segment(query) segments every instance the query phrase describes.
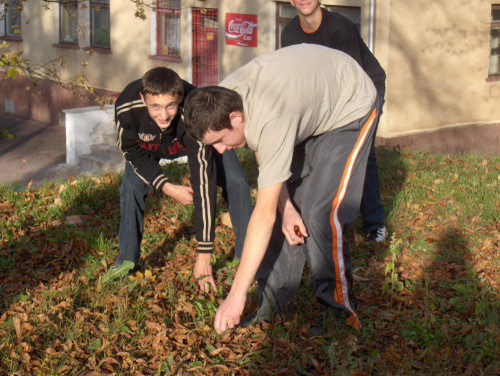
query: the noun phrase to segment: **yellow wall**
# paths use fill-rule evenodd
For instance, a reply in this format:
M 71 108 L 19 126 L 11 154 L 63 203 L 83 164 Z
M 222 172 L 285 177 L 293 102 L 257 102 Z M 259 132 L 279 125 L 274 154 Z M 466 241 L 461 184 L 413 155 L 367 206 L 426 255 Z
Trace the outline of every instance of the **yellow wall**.
M 270 35 L 270 17 L 271 7 L 275 6 L 268 0 L 252 0 L 254 1 L 230 0 L 212 1 L 208 0 L 206 3 L 220 4 L 219 9 L 219 60 L 219 79 L 222 80 L 235 70 L 250 61 L 255 57 L 270 51 L 270 44 L 272 40 L 274 45 L 274 35 Z M 225 40 L 225 14 L 228 13 L 258 14 L 257 36 L 258 34 L 257 47 L 246 47 L 226 45 Z
M 374 53 L 388 75 L 386 102 L 378 133 L 382 137 L 392 137 L 480 123 L 500 123 L 500 81 L 487 82 L 490 42 L 490 28 L 491 4 L 498 0 L 456 0 L 438 1 L 378 0 L 376 6 Z M 84 49 L 89 43 L 87 29 L 80 36 L 80 49 L 65 49 L 52 46 L 58 41 L 57 4 L 49 3 L 49 10 L 43 10 L 44 1 L 28 1 L 22 16 L 22 42 L 11 42 L 11 49 L 20 49 L 33 62 L 46 62 L 63 56 L 66 67 L 60 68 L 63 79 L 74 82 L 77 75 L 84 75 L 92 86 L 113 91 L 121 91 L 128 82 L 142 76 L 147 70 L 156 66 L 166 66 L 177 71 L 182 78 L 191 80 L 189 13 L 192 6 L 219 9 L 219 81 L 255 57 L 273 50 L 275 46 L 275 2 L 270 0 L 183 0 L 181 27 L 182 31 L 181 48 L 182 62 L 174 62 L 151 59 L 154 51 L 151 46 L 154 27 L 151 9 L 146 9 L 147 20 L 134 18 L 135 6 L 130 0 L 111 0 L 111 54 L 95 53 L 91 55 Z M 225 45 L 225 13 L 258 14 L 258 44 L 256 48 Z M 361 34 L 368 45 L 368 22 L 369 0 L 323 0 L 324 5 L 362 6 Z M 88 17 L 88 10 L 80 12 L 80 24 L 84 26 Z
M 500 81 L 487 82 L 490 47 L 490 23 L 492 1 L 486 0 L 408 1 L 404 0 L 390 0 L 390 9 L 383 9 L 390 14 L 384 17 L 384 23 L 390 18 L 387 42 L 381 41 L 382 45 L 387 44 L 388 56 L 386 71 L 388 76 L 385 115 L 386 122 L 379 129 L 379 135 L 388 137 L 480 123 L 496 122 L 500 124 Z

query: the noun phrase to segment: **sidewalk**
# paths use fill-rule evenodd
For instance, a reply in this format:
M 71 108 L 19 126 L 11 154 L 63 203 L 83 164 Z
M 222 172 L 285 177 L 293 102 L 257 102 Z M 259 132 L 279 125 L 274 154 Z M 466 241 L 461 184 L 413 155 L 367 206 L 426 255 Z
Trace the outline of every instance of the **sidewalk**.
M 44 123 L 6 113 L 0 113 L 0 127 L 5 129 L 13 135 L 15 139 L 0 139 L 0 185 L 8 184 L 15 186 L 27 186 L 32 179 L 32 187 L 41 187 L 45 181 L 65 181 L 69 176 L 62 176 L 58 170 L 58 165 L 66 162 L 66 149 L 65 128 L 58 125 Z

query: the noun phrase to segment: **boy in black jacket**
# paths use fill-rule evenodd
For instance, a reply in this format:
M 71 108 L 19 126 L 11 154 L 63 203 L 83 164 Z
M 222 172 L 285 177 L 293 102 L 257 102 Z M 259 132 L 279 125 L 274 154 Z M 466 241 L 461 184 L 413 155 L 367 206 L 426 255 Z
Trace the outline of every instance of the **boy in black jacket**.
M 377 90 L 379 107 L 379 116 L 375 125 L 374 138 L 369 155 L 363 192 L 360 209 L 360 213 L 363 220 L 362 230 L 366 232 L 368 239 L 378 242 L 382 242 L 387 238 L 388 234 L 385 224 L 384 208 L 381 201 L 378 168 L 374 147 L 376 131 L 384 103 L 386 74 L 382 67 L 363 41 L 357 27 L 346 17 L 336 12 L 332 12 L 320 7 L 321 0 L 290 0 L 291 5 L 296 8 L 298 15 L 287 24 L 281 34 L 281 47 L 304 43 L 321 45 L 342 51 L 354 58 L 372 80 Z
M 119 234 L 120 253 L 113 267 L 108 273 L 107 279 L 138 270 L 140 259 L 140 244 L 142 239 L 145 201 L 153 187 L 185 205 L 194 203 L 196 236 L 198 243 L 198 255 L 193 271 L 194 278 L 206 276 L 198 281 L 201 291 L 208 291 L 209 284 L 215 287 L 210 260 L 213 247 L 215 224 L 215 211 L 217 184 L 225 188 L 229 205 L 229 211 L 236 237 L 235 254 L 238 259 L 241 255 L 248 220 L 252 211 L 249 187 L 243 170 L 235 153 L 221 156 L 214 152 L 213 148 L 191 139 L 185 131 L 183 120 L 183 110 L 184 98 L 195 87 L 183 80 L 172 70 L 164 67 L 157 67 L 147 72 L 142 79 L 131 82 L 122 92 L 115 103 L 115 117 L 118 133 L 118 146 L 123 153 L 126 160 L 124 175 L 120 190 L 120 204 L 121 216 Z M 170 183 L 159 164 L 160 159 L 175 159 L 187 155 L 191 174 L 191 186 L 177 185 Z

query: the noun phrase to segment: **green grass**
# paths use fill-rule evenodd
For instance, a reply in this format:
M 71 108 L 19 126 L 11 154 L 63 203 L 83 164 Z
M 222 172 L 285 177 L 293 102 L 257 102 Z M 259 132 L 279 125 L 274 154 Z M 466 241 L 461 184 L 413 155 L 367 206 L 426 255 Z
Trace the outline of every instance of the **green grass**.
M 339 326 L 327 336 L 310 337 L 308 327 L 322 310 L 312 293 L 307 268 L 293 308 L 287 317 L 280 317 L 272 323 L 249 329 L 239 329 L 221 336 L 213 332 L 213 320 L 218 305 L 230 289 L 237 267 L 231 255 L 234 238 L 233 232 L 218 221 L 213 262 L 218 289 L 210 294 L 198 293 L 192 271 L 196 254 L 193 226 L 193 208 L 179 205 L 157 193 L 148 197 L 142 258 L 146 265 L 146 272 L 133 278 L 101 284 L 100 279 L 118 255 L 119 193 L 120 175 L 106 174 L 95 179 L 77 178 L 59 186 L 49 183 L 39 189 L 19 190 L 5 185 L 0 188 L 0 375 L 85 375 L 89 374 L 150 375 L 498 375 L 500 344 L 500 156 L 445 155 L 406 151 L 400 148 L 377 148 L 382 194 L 391 239 L 382 244 L 368 243 L 361 232 L 359 218 L 348 235 L 352 248 L 356 292 L 360 300 L 359 315 L 363 325 L 360 330 Z M 253 153 L 248 150 L 237 150 L 255 195 L 257 168 Z M 184 182 L 189 173 L 185 165 L 168 166 L 177 182 Z M 246 312 L 255 308 L 255 299 L 249 294 Z M 221 199 L 217 217 L 228 209 Z M 68 223 L 76 215 L 80 220 L 79 224 Z
M 0 140 L 3 139 L 13 139 L 14 137 L 9 131 L 2 127 L 0 127 Z

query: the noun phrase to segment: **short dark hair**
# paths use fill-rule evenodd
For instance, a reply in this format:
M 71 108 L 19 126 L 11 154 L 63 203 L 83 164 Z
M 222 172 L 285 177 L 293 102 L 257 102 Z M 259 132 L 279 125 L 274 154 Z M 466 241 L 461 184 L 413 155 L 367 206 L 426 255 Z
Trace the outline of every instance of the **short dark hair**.
M 155 96 L 168 94 L 182 98 L 184 94 L 184 88 L 183 81 L 175 71 L 165 67 L 156 67 L 146 72 L 142 78 L 141 82 L 140 93 L 144 96 L 148 94 Z
M 219 131 L 225 129 L 232 129 L 230 118 L 230 114 L 235 111 L 240 111 L 243 115 L 243 103 L 241 95 L 235 91 L 223 87 L 215 86 L 207 86 L 209 87 L 198 88 L 190 92 L 186 98 L 184 108 L 184 121 L 186 130 L 190 137 L 196 140 L 201 141 L 207 131 Z

